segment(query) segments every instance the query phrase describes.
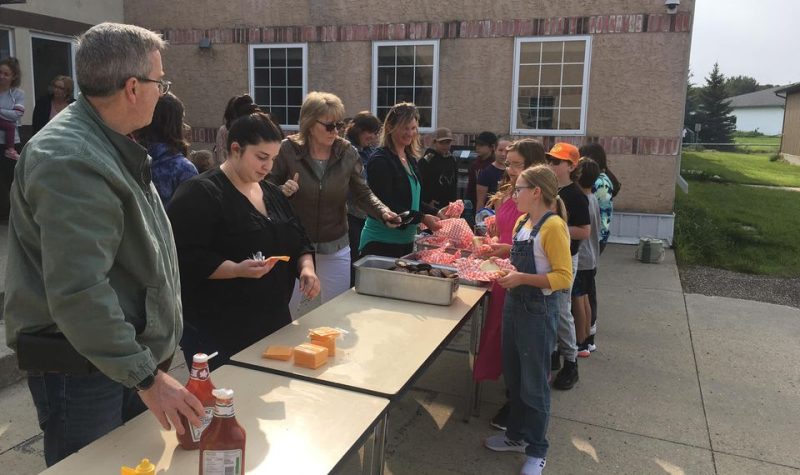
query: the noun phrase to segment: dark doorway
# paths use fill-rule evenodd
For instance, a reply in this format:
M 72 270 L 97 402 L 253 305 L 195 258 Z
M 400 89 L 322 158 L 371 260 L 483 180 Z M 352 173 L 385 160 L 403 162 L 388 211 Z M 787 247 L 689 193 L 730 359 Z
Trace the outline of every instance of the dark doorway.
M 57 40 L 39 37 L 31 37 L 32 47 L 34 90 L 36 98 L 41 97 L 48 94 L 48 88 L 52 79 L 58 75 L 64 75 L 69 77 L 73 77 L 72 63 L 72 43 L 66 40 Z

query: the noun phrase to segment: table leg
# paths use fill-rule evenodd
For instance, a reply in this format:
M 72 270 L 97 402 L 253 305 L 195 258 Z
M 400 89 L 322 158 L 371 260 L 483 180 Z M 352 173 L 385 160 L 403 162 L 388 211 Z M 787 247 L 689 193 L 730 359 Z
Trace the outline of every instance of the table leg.
M 386 439 L 388 423 L 388 411 L 376 425 L 375 431 L 376 449 L 378 451 L 377 456 L 374 460 L 378 463 L 373 472 L 378 475 L 383 475 L 385 464 L 385 457 Z
M 479 348 L 481 332 L 488 313 L 489 303 L 489 293 L 486 293 L 482 299 L 480 311 L 474 311 L 470 318 L 471 320 L 471 328 L 469 352 L 470 371 L 474 370 L 474 367 Z M 464 421 L 469 422 L 471 416 L 479 417 L 480 413 L 481 391 L 481 384 L 474 379 L 472 374 L 469 375 L 470 381 L 468 391 L 469 396 L 467 408 Z
M 372 475 L 374 472 L 374 467 L 377 462 L 375 458 L 377 454 L 376 447 L 377 440 L 376 433 L 378 426 L 382 424 L 383 418 L 378 422 L 377 422 L 371 434 L 364 444 L 364 455 L 362 465 L 362 475 Z

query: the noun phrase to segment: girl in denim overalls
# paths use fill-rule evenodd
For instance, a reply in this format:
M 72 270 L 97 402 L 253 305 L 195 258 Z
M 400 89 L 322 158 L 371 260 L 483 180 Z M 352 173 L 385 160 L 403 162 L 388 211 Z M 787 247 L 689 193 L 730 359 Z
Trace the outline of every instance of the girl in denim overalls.
M 564 206 L 557 194 L 558 186 L 556 176 L 548 167 L 541 165 L 525 169 L 517 179 L 513 195 L 519 210 L 525 213 L 515 227 L 513 244 L 508 248 L 512 262 L 517 269 L 498 280 L 498 284 L 508 290 L 503 311 L 502 345 L 503 355 L 503 372 L 510 398 L 510 411 L 506 433 L 488 437 L 484 443 L 490 450 L 526 453 L 527 457 L 520 475 L 539 475 L 544 467 L 548 445 L 546 434 L 550 411 L 550 389 L 548 383 L 551 351 L 555 343 L 558 312 L 557 290 L 569 288 L 572 281 L 572 267 Z

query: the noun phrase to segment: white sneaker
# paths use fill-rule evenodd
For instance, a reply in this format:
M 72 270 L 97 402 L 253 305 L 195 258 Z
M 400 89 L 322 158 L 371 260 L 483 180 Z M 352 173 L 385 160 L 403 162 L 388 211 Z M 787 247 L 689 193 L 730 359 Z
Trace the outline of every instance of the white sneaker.
M 544 468 L 546 464 L 546 459 L 533 457 L 528 456 L 525 462 L 520 471 L 520 475 L 541 475 Z
M 596 344 L 588 344 L 588 350 L 589 352 L 593 352 L 597 350 L 597 348 Z
M 523 440 L 519 441 L 514 441 L 510 439 L 504 434 L 496 434 L 485 439 L 484 443 L 485 447 L 491 450 L 501 452 L 505 452 L 507 451 L 512 452 L 525 453 L 525 448 L 527 447 L 528 443 Z

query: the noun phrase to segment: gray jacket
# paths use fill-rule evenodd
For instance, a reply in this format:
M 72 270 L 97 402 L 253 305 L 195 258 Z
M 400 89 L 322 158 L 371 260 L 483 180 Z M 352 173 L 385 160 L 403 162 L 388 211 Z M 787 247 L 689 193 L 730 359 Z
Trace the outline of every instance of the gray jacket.
M 108 127 L 85 98 L 81 97 L 47 124 L 27 145 L 16 167 L 12 189 L 5 304 L 8 346 L 15 348 L 18 333 L 62 332 L 74 348 L 110 378 L 130 387 L 140 382 L 174 352 L 182 332 L 179 273 L 173 237 L 167 217 L 150 178 L 150 160 L 144 148 Z

